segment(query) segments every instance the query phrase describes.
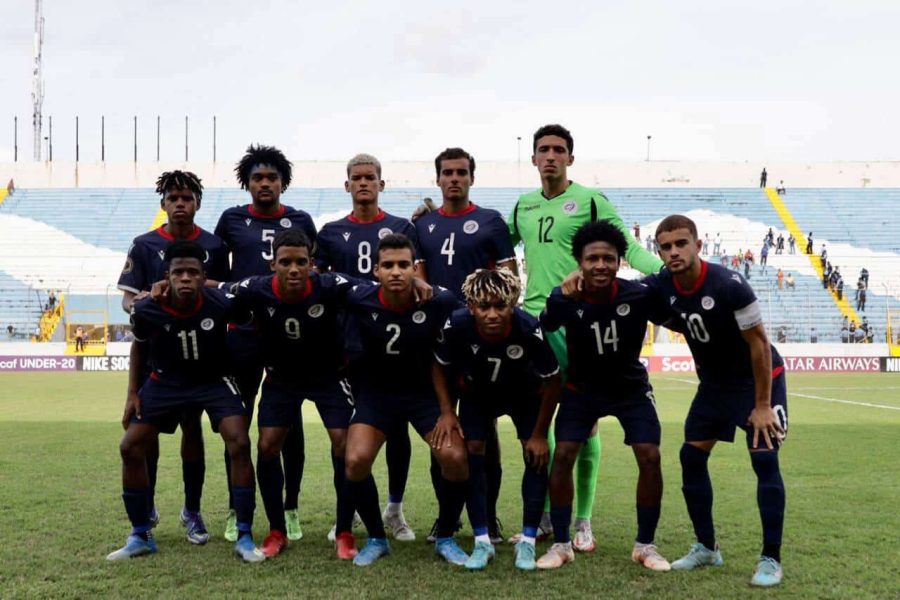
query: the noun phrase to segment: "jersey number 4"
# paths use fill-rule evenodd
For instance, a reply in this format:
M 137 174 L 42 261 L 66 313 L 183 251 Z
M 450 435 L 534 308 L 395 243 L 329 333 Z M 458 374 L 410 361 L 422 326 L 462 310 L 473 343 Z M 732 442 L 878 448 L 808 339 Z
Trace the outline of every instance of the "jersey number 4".
M 440 251 L 441 254 L 447 256 L 447 265 L 452 267 L 453 261 L 453 257 L 455 253 L 454 247 L 455 241 L 455 232 L 450 234 L 449 238 L 445 238 Z

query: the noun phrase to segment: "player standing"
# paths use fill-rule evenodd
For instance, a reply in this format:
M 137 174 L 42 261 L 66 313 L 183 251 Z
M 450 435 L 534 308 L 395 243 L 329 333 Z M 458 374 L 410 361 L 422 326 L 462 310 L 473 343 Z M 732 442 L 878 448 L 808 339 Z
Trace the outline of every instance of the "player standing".
M 774 586 L 781 582 L 783 575 L 780 556 L 785 504 L 785 489 L 779 467 L 778 452 L 787 430 L 787 400 L 783 360 L 766 335 L 758 302 L 749 284 L 738 274 L 698 258 L 701 246 L 694 221 L 680 214 L 664 218 L 657 228 L 656 237 L 668 271 L 647 280 L 658 292 L 687 333 L 686 338 L 695 362 L 700 383 L 685 422 L 685 441 L 680 452 L 684 496 L 697 539 L 687 555 L 672 563 L 672 569 L 689 570 L 704 566 L 718 566 L 723 564 L 716 538 L 712 515 L 713 492 L 708 469 L 708 458 L 717 441 L 733 442 L 736 427 L 744 428 L 752 465 L 757 477 L 757 499 L 763 530 L 763 548 L 750 584 L 757 586 Z
M 415 257 L 413 243 L 401 234 L 390 234 L 381 239 L 376 250 L 375 274 L 381 284 L 377 286 L 358 286 L 347 297 L 348 311 L 359 331 L 361 344 L 365 355 L 355 409 L 348 435 L 346 454 L 346 475 L 348 488 L 369 534 L 369 541 L 354 559 L 356 565 L 364 566 L 389 553 L 375 482 L 371 475 L 371 467 L 388 434 L 400 423 L 410 423 L 430 445 L 441 469 L 440 492 L 436 489 L 439 505 L 438 530 L 435 552 L 449 562 L 461 565 L 469 558 L 458 546 L 453 537 L 467 495 L 468 469 L 465 448 L 452 405 L 434 396 L 432 357 L 424 349 L 432 346 L 452 311 L 460 306 L 454 295 L 439 287 L 434 287 L 434 298 L 416 307 L 413 280 L 415 273 Z M 337 533 L 339 537 L 350 531 L 351 515 L 339 515 Z
M 523 538 L 515 547 L 515 567 L 524 570 L 535 570 L 535 542 L 547 488 L 547 464 L 549 456 L 547 433 L 558 399 L 560 386 L 559 366 L 537 320 L 517 307 L 521 284 L 511 271 L 501 268 L 496 270 L 478 269 L 462 284 L 468 307 L 455 311 L 445 326 L 435 352 L 437 362 L 453 370 L 446 373 L 440 368 L 434 386 L 442 404 L 451 404 L 447 379 L 459 371 L 463 379 L 460 401 L 459 418 L 466 440 L 469 458 L 471 490 L 467 506 L 475 537 L 475 547 L 465 566 L 471 570 L 483 570 L 496 554 L 489 535 L 486 507 L 485 441 L 490 430 L 494 429 L 497 417 L 505 414 L 511 417 L 522 447 L 525 466 L 521 484 L 523 505 Z
M 606 221 L 594 221 L 582 225 L 576 232 L 572 242 L 572 254 L 579 263 L 583 291 L 576 298 L 568 299 L 558 287 L 553 289 L 540 319 L 546 331 L 566 330 L 568 365 L 567 381 L 556 418 L 556 444 L 550 481 L 551 519 L 555 543 L 537 563 L 539 568 L 557 568 L 575 559 L 569 535 L 573 495 L 572 471 L 582 444 L 588 439 L 598 419 L 605 416 L 616 416 L 625 432 L 624 442 L 632 448 L 639 470 L 636 497 L 638 530 L 631 558 L 652 570 L 668 571 L 671 565 L 658 552 L 653 540 L 660 514 L 663 486 L 660 459 L 661 428 L 647 371 L 639 359 L 649 319 L 658 322 L 669 318 L 645 284 L 617 278 L 619 266 L 627 247 L 627 239 L 618 228 Z
M 158 228 L 135 238 L 130 246 L 125 264 L 118 282 L 118 289 L 123 291 L 122 307 L 129 314 L 135 301 L 146 296 L 154 283 L 164 279 L 167 268 L 164 259 L 166 247 L 174 240 L 192 240 L 205 250 L 203 268 L 208 282 L 213 283 L 224 280 L 228 273 L 228 257 L 223 242 L 216 236 L 200 228 L 194 222 L 196 211 L 200 209 L 203 189 L 201 181 L 194 173 L 176 170 L 162 173 L 156 183 L 156 192 L 161 195 L 160 206 L 167 214 L 167 222 Z M 206 544 L 209 536 L 200 512 L 201 497 L 205 476 L 205 461 L 200 412 L 195 410 L 184 414 L 179 423 L 182 429 L 181 454 L 185 498 L 180 517 L 187 530 L 187 539 L 193 544 Z M 154 500 L 159 453 L 158 438 L 153 438 L 147 452 L 150 502 L 153 523 L 159 519 Z
M 417 218 L 415 225 L 422 253 L 420 257 L 426 268 L 429 283 L 442 286 L 464 301 L 462 285 L 468 275 L 480 268 L 506 267 L 515 274 L 517 270 L 514 250 L 509 238 L 506 225 L 499 212 L 476 205 L 469 200 L 470 187 L 474 184 L 475 158 L 461 148 L 447 148 L 435 158 L 436 181 L 442 192 L 442 204 L 439 209 Z M 496 510 L 502 475 L 499 445 L 495 425 L 488 433 L 485 461 L 487 484 L 487 505 L 490 535 L 494 544 L 503 541 Z M 432 463 L 433 480 L 438 482 L 436 466 Z
M 374 253 L 381 238 L 392 233 L 404 234 L 417 245 L 416 229 L 408 220 L 388 214 L 378 207 L 378 197 L 384 186 L 380 162 L 376 157 L 366 154 L 358 154 L 348 162 L 345 189 L 351 195 L 352 212 L 344 218 L 324 225 L 317 238 L 315 261 L 319 272 L 330 270 L 374 281 Z M 401 541 L 415 541 L 415 533 L 405 519 L 402 503 L 408 477 L 411 454 L 411 443 L 405 422 L 397 431 L 389 432 L 385 452 L 388 471 L 388 503 L 382 516 L 394 539 Z M 358 342 L 354 331 L 347 331 L 348 352 L 352 363 L 358 358 Z M 424 267 L 420 266 L 419 278 L 425 279 Z
M 247 411 L 232 380 L 227 374 L 226 338 L 228 322 L 241 320 L 229 296 L 218 290 L 204 287 L 203 263 L 206 251 L 194 242 L 176 240 L 165 250 L 168 290 L 158 304 L 148 297 L 135 303 L 132 312 L 134 341 L 131 347 L 128 392 L 122 423 L 126 431 L 120 446 L 123 468 L 123 501 L 133 528 L 124 547 L 108 555 L 107 560 L 118 560 L 155 553 L 157 548 L 151 533 L 150 492 L 146 461 L 146 449 L 161 430 L 172 429 L 185 411 L 206 410 L 214 430 L 221 434 L 231 458 L 232 491 L 237 515 L 238 538 L 233 551 L 246 562 L 259 562 L 266 558 L 253 543 L 251 532 L 255 500 L 254 475 L 250 452 Z M 149 361 L 151 375 L 144 382 L 143 369 Z
M 249 192 L 252 200 L 251 204 L 227 209 L 221 214 L 215 232 L 225 243 L 231 255 L 230 281 L 241 280 L 254 275 L 268 275 L 273 257 L 272 245 L 275 235 L 286 229 L 296 228 L 304 232 L 310 241 L 315 245 L 316 231 L 312 218 L 305 212 L 281 204 L 280 197 L 292 181 L 292 165 L 280 150 L 271 146 L 251 145 L 236 167 L 235 172 L 241 187 Z M 252 329 L 237 328 L 229 336 L 229 348 L 235 377 L 251 416 L 263 373 L 258 337 Z M 302 536 L 297 508 L 304 461 L 302 421 L 298 421 L 289 431 L 282 450 L 285 478 L 285 514 L 288 540 L 299 540 Z M 226 523 L 225 538 L 231 541 L 236 534 L 233 506 Z
M 509 231 L 514 245 L 523 241 L 527 274 L 524 309 L 535 317 L 540 314 L 552 289 L 578 266 L 571 254 L 572 240 L 577 229 L 586 222 L 601 220 L 610 222 L 625 234 L 628 246 L 624 257 L 632 267 L 645 274 L 658 272 L 663 263 L 643 248 L 631 235 L 615 209 L 602 193 L 582 186 L 568 179 L 567 169 L 574 161 L 574 143 L 571 133 L 560 125 L 544 125 L 534 133 L 532 162 L 541 176 L 541 189 L 520 196 L 509 218 Z M 590 523 L 600 463 L 600 441 L 596 429 L 583 446 L 576 467 L 575 550 L 592 551 L 595 545 Z M 564 371 L 567 365 L 565 334 L 561 331 L 547 336 Z M 546 534 L 549 529 L 549 516 L 545 515 L 542 531 Z M 551 428 L 551 448 L 554 439 Z

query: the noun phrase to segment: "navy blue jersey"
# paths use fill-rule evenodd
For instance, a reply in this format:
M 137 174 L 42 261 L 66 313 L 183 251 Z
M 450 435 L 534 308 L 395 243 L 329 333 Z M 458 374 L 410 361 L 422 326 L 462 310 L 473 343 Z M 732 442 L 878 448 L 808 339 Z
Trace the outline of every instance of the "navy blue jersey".
M 221 216 L 214 233 L 224 241 L 231 255 L 230 281 L 240 280 L 255 275 L 266 275 L 271 272 L 270 263 L 273 258 L 272 249 L 272 240 L 280 231 L 294 227 L 301 229 L 309 238 L 311 243 L 316 244 L 316 229 L 312 219 L 306 212 L 282 205 L 278 214 L 271 216 L 262 215 L 255 211 L 252 205 L 246 205 L 226 209 Z
M 639 359 L 646 332 L 648 320 L 657 323 L 668 319 L 651 290 L 644 284 L 617 278 L 613 283 L 612 297 L 609 303 L 595 303 L 583 299 L 575 300 L 564 297 L 559 286 L 552 290 L 541 316 L 541 323 L 547 331 L 554 331 L 565 326 L 568 355 L 567 381 L 583 389 L 606 396 L 608 392 L 615 395 L 644 387 L 648 384 L 647 371 Z
M 698 376 L 702 382 L 721 383 L 752 381 L 753 377 L 750 350 L 741 332 L 762 323 L 761 316 L 755 294 L 746 280 L 738 272 L 703 261 L 701 274 L 693 289 L 684 290 L 667 270 L 644 280 L 659 296 L 671 312 L 679 329 L 685 331 L 685 336 L 695 361 Z M 772 346 L 772 367 L 782 366 L 783 362 L 777 350 Z
M 236 299 L 240 306 L 250 310 L 260 333 L 261 353 L 267 376 L 276 381 L 332 381 L 343 365 L 342 336 L 336 321 L 345 297 L 353 285 L 360 282 L 336 273 L 317 274 L 311 272 L 303 297 L 296 302 L 289 302 L 279 294 L 277 276 L 257 277 L 244 280 L 235 289 Z
M 416 220 L 415 225 L 421 250 L 420 258 L 425 264 L 430 284 L 446 287 L 461 300 L 465 300 L 461 288 L 466 277 L 478 268 L 494 268 L 497 263 L 515 259 L 515 253 L 510 240 L 507 226 L 498 211 L 479 207 L 471 203 L 469 209 L 450 216 L 441 209 L 424 215 Z
M 540 386 L 541 379 L 551 376 L 559 372 L 559 365 L 537 319 L 518 308 L 514 309 L 510 329 L 505 337 L 498 341 L 488 341 L 479 334 L 474 317 L 466 307 L 454 312 L 446 323 L 435 347 L 435 358 L 443 365 L 453 365 L 463 376 L 465 390 L 481 397 L 500 399 L 504 397 L 530 399 Z
M 196 304 L 192 310 L 182 313 L 163 302 L 156 303 L 148 297 L 133 304 L 131 320 L 135 340 L 148 343 L 149 349 L 148 360 L 151 370 L 151 377 L 163 383 L 176 384 L 197 384 L 210 382 L 227 374 L 228 358 L 226 344 L 227 322 L 245 322 L 248 316 L 235 305 L 233 296 L 212 288 L 203 288 Z
M 426 303 L 397 310 L 388 307 L 383 300 L 383 291 L 380 285 L 361 285 L 355 287 L 347 296 L 347 310 L 352 320 L 351 325 L 358 330 L 364 358 L 360 361 L 361 375 L 361 385 L 364 392 L 408 395 L 421 394 L 434 395 L 431 373 L 433 358 L 432 351 L 443 326 L 453 311 L 463 305 L 448 290 L 435 286 L 433 297 Z
M 410 238 L 416 248 L 416 255 L 420 254 L 416 230 L 409 220 L 380 211 L 373 221 L 363 222 L 350 215 L 342 219 L 327 223 L 318 234 L 315 256 L 315 265 L 320 271 L 331 270 L 366 279 L 375 280 L 373 268 L 377 261 L 376 250 L 380 239 L 391 233 L 400 233 Z
M 167 268 L 164 258 L 166 248 L 174 239 L 166 230 L 164 225 L 156 229 L 135 238 L 129 248 L 125 264 L 118 281 L 118 289 L 135 293 L 149 291 L 154 283 L 163 279 Z M 187 238 L 201 246 L 206 252 L 203 267 L 207 278 L 219 281 L 227 280 L 229 271 L 227 250 L 222 240 L 215 235 L 206 231 L 195 225 L 193 234 Z

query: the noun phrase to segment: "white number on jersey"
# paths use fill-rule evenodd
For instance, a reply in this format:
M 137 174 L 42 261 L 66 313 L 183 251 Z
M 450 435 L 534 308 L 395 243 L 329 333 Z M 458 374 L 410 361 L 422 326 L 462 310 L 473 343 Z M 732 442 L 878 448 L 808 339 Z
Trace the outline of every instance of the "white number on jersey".
M 386 332 L 393 332 L 393 335 L 386 345 L 386 354 L 393 355 L 398 355 L 400 354 L 399 350 L 394 349 L 393 346 L 399 338 L 401 330 L 399 325 L 394 323 L 386 325 Z
M 263 259 L 270 261 L 273 259 L 272 246 L 272 242 L 274 238 L 275 234 L 275 229 L 263 229 L 261 235 L 261 242 L 268 242 L 268 251 L 264 250 L 261 254 Z
M 490 381 L 496 383 L 502 361 L 500 358 L 488 357 L 487 360 L 494 364 L 492 373 Z
M 370 272 L 372 268 L 371 249 L 371 245 L 369 241 L 361 241 L 358 246 L 358 260 L 357 269 L 360 274 L 365 274 Z
M 447 265 L 450 266 L 453 264 L 453 257 L 455 253 L 454 247 L 455 241 L 455 232 L 450 234 L 450 236 L 444 240 L 440 253 L 447 256 Z
M 183 357 L 186 360 L 198 360 L 199 356 L 197 340 L 197 334 L 196 330 L 191 330 L 190 332 L 184 331 L 179 331 L 178 336 L 182 341 Z M 190 338 L 191 343 L 189 348 L 188 342 L 188 338 Z
M 709 334 L 706 328 L 701 315 L 697 313 L 693 313 L 689 315 L 682 313 L 681 317 L 685 320 L 689 335 L 696 340 L 704 343 L 709 342 L 710 338 Z
M 295 340 L 300 339 L 301 335 L 300 327 L 300 323 L 298 319 L 294 318 L 289 318 L 284 322 L 286 336 L 290 339 Z
M 611 345 L 613 352 L 616 352 L 619 339 L 617 333 L 616 321 L 612 320 L 601 336 L 601 327 L 599 322 L 595 322 L 591 325 L 591 329 L 594 331 L 598 352 L 598 354 L 603 355 L 604 353 L 604 344 L 608 349 Z

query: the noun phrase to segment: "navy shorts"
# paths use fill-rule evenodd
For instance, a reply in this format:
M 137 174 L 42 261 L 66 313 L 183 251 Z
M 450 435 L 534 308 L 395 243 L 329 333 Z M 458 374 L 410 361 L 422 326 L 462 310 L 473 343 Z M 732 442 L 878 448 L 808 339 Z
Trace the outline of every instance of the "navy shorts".
M 390 394 L 383 392 L 368 392 L 362 389 L 357 398 L 350 424 L 365 424 L 376 428 L 386 435 L 396 431 L 407 423 L 411 424 L 420 436 L 424 437 L 433 430 L 440 415 L 438 400 L 433 393 L 423 392 L 419 394 Z
M 755 385 L 751 379 L 744 382 L 731 385 L 700 383 L 685 422 L 685 441 L 716 440 L 726 442 L 734 442 L 736 428 L 740 426 L 746 433 L 747 448 L 752 448 L 753 438 L 753 428 L 746 423 L 755 405 Z M 783 367 L 777 367 L 773 372 L 771 404 L 786 433 L 788 428 L 786 381 Z M 757 448 L 766 448 L 765 442 L 761 437 L 757 444 Z M 778 440 L 773 440 L 774 446 L 779 444 Z
M 348 381 L 341 379 L 317 384 L 277 382 L 267 378 L 262 385 L 262 392 L 258 410 L 258 427 L 290 427 L 301 423 L 301 403 L 306 399 L 313 401 L 326 428 L 331 429 L 347 429 L 353 409 L 353 399 Z
M 232 416 L 247 416 L 247 411 L 237 388 L 232 378 L 224 377 L 214 381 L 198 385 L 170 384 L 149 378 L 138 392 L 141 402 L 142 419 L 138 419 L 133 415 L 130 422 L 150 424 L 158 428 L 161 432 L 172 433 L 175 429 L 185 413 L 206 411 L 212 424 L 213 431 L 217 432 L 221 419 Z
M 463 394 L 460 399 L 459 406 L 459 418 L 466 440 L 483 441 L 487 439 L 494 428 L 494 420 L 499 416 L 508 415 L 514 423 L 518 440 L 527 440 L 532 436 L 540 409 L 541 399 L 540 394 L 528 393 L 506 401 L 500 402 L 470 394 Z
M 613 416 L 618 419 L 625 433 L 624 444 L 629 445 L 643 443 L 660 445 L 661 437 L 661 426 L 656 410 L 652 390 L 649 386 L 628 392 L 611 399 L 604 398 L 595 393 L 583 392 L 567 385 L 563 389 L 555 422 L 555 438 L 557 442 L 562 441 L 584 443 L 589 437 L 594 425 L 599 418 Z
M 260 340 L 257 333 L 243 328 L 229 330 L 227 337 L 227 344 L 229 356 L 230 371 L 234 378 L 239 388 L 250 417 L 252 418 L 253 409 L 264 373 L 264 368 L 260 352 Z

